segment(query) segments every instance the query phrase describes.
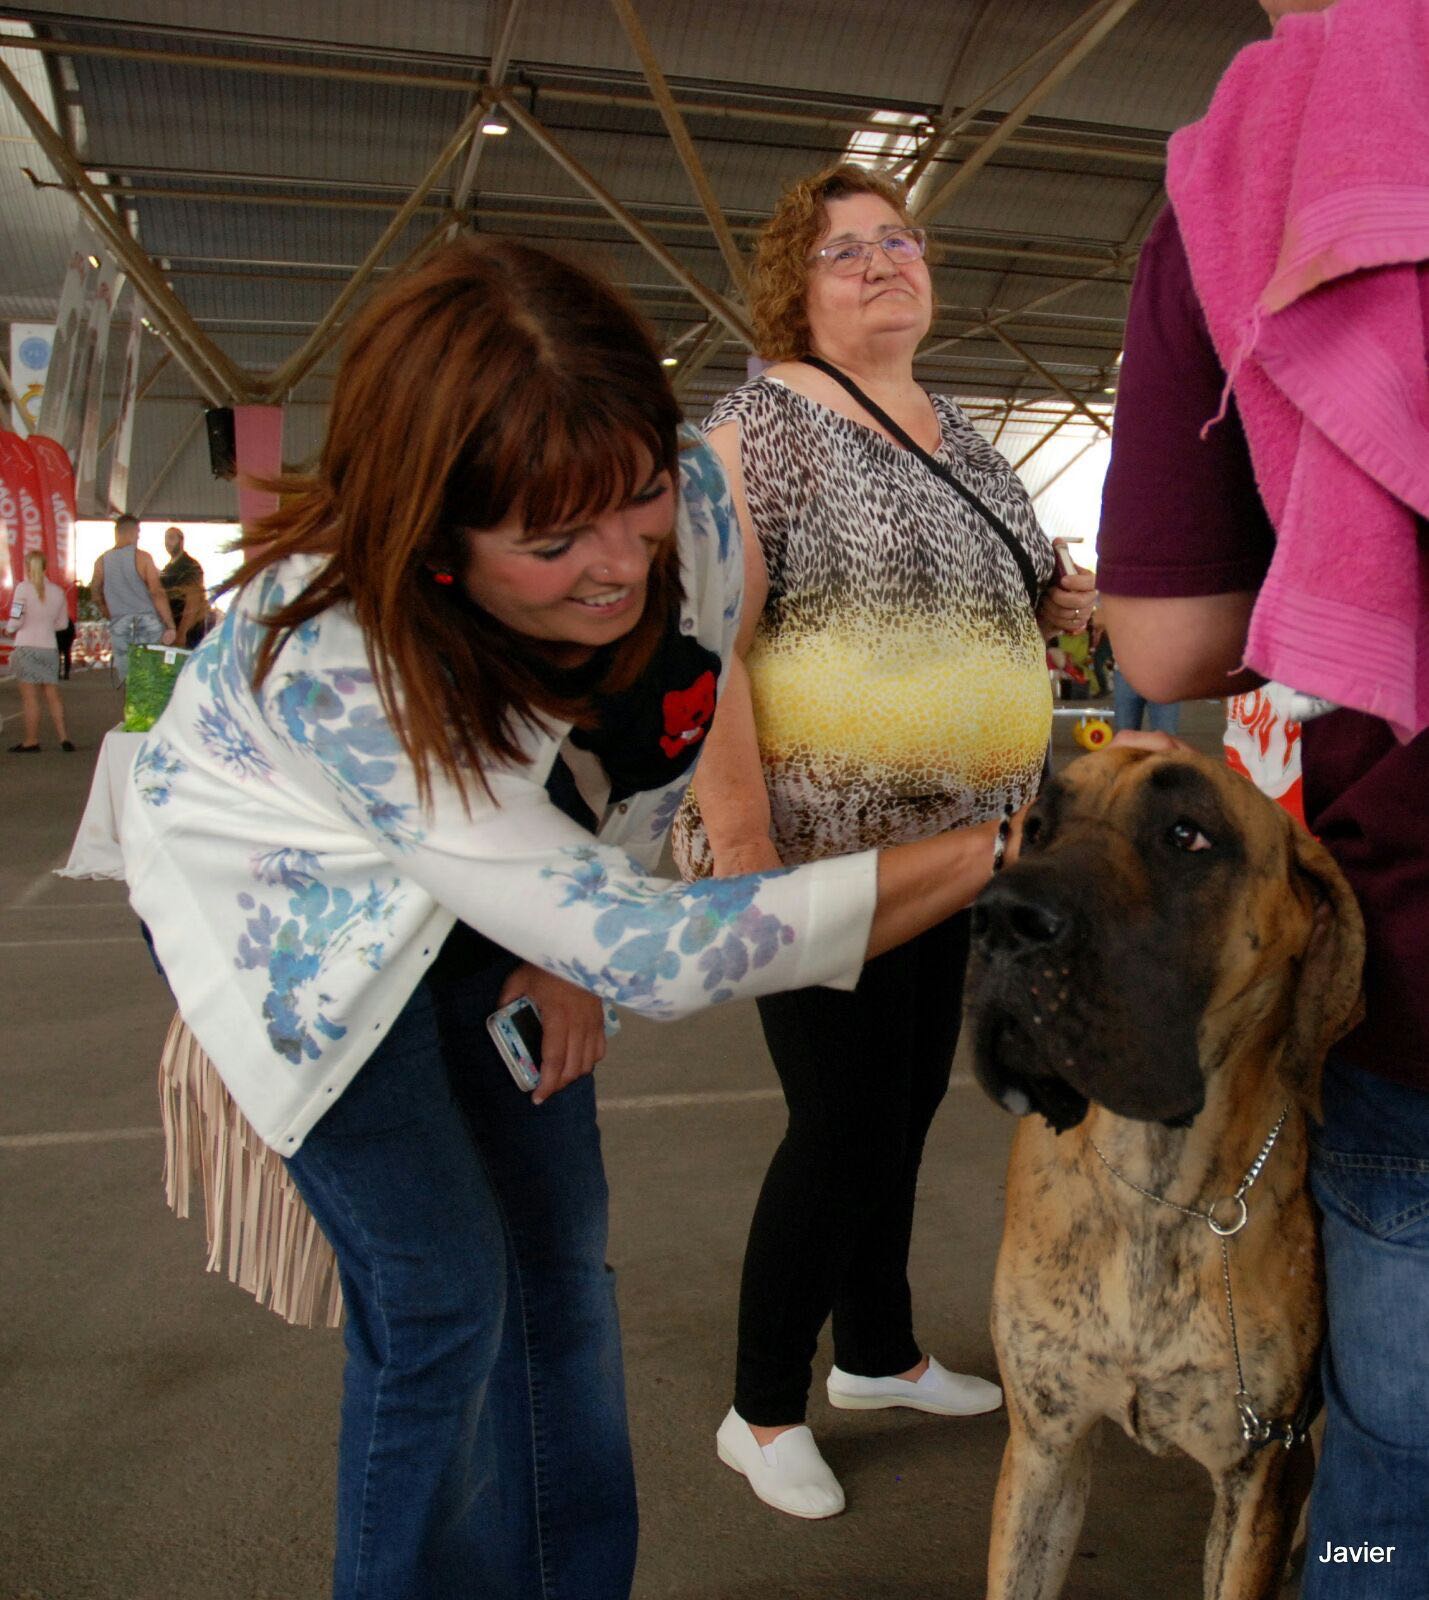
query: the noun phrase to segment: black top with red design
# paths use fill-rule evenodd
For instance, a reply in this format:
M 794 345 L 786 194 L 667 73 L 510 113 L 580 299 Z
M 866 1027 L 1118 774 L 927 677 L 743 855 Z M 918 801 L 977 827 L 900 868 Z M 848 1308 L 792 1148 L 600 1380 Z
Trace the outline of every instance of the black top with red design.
M 571 730 L 570 743 L 597 756 L 610 780 L 612 806 L 636 793 L 659 788 L 692 767 L 713 718 L 720 665 L 718 656 L 681 631 L 677 609 L 672 615 L 653 657 L 633 687 L 616 695 L 592 697 L 596 710 L 595 726 L 589 730 Z M 500 984 L 520 959 L 460 921 L 449 934 L 430 976 L 440 997 L 447 985 L 480 983 L 493 1009 Z M 600 823 L 581 793 L 565 761 L 558 753 L 545 786 L 553 804 L 582 827 L 595 834 Z M 582 667 L 552 675 L 563 692 L 584 696 L 605 673 L 610 652 L 600 650 Z
M 714 714 L 720 663 L 717 655 L 680 630 L 678 616 L 672 614 L 649 665 L 631 688 L 616 695 L 595 697 L 596 726 L 589 730 L 574 729 L 568 738 L 572 744 L 595 755 L 611 780 L 610 804 L 617 803 L 633 794 L 661 787 L 692 767 Z

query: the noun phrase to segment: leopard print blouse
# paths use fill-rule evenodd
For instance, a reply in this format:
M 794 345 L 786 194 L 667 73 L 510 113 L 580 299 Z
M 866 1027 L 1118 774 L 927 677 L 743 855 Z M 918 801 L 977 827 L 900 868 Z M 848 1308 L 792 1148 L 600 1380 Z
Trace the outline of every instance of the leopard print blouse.
M 1019 808 L 1036 790 L 1050 734 L 1051 699 L 1044 647 L 1016 564 L 996 531 L 909 451 L 765 375 L 724 396 L 709 415 L 705 431 L 738 420 L 745 493 L 770 576 L 769 599 L 747 660 L 775 843 L 786 865 L 902 842 L 993 817 L 1007 802 Z M 934 396 L 942 437 L 937 455 L 1020 539 L 1042 584 L 1051 579 L 1053 555 L 1021 483 L 1003 457 L 976 433 L 956 403 Z M 691 796 L 678 817 L 673 842 L 677 863 L 689 877 L 709 872 L 709 849 Z

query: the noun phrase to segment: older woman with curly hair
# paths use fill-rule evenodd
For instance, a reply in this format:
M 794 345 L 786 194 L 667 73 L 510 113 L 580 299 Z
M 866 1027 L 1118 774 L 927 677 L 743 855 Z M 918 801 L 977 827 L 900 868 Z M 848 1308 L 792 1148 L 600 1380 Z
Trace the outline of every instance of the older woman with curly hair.
M 676 856 L 687 875 L 757 872 L 975 825 L 1022 808 L 1036 791 L 1048 743 L 1051 707 L 1042 636 L 1086 625 L 1092 579 L 1081 573 L 1052 588 L 1053 554 L 1018 478 L 951 400 L 928 394 L 913 378 L 913 355 L 931 325 L 933 302 L 923 231 L 912 225 L 901 190 L 865 168 L 840 164 L 790 188 L 760 236 L 752 308 L 768 370 L 718 402 L 705 428 L 727 471 L 746 539 L 744 616 L 720 711 L 676 835 Z M 773 1507 L 810 1519 L 840 1512 L 845 1498 L 804 1421 L 817 1336 L 832 1313 L 835 1364 L 827 1382 L 830 1403 L 849 1410 L 905 1406 L 943 1415 L 977 1414 L 1001 1403 L 994 1383 L 945 1370 L 915 1338 L 907 1266 L 916 1182 L 926 1134 L 946 1089 L 959 1031 L 968 921 L 962 912 L 867 965 L 852 993 L 816 987 L 758 1000 L 761 1022 L 790 1113 L 755 1210 L 742 1274 L 734 1403 L 718 1432 L 718 1453 Z

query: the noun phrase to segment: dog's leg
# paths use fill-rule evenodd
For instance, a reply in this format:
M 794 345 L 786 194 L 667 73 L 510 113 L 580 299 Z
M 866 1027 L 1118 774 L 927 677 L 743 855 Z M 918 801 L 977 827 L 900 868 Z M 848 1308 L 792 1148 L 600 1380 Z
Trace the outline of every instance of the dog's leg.
M 1013 1408 L 1009 1410 L 1011 1430 L 996 1491 L 989 1559 L 987 1600 L 1053 1600 L 1060 1594 L 1082 1522 L 1089 1488 L 1093 1417 L 1076 1424 L 1075 1431 L 1059 1431 L 1055 1440 L 1032 1436 Z
M 1289 1451 L 1270 1445 L 1216 1481 L 1216 1499 L 1206 1545 L 1204 1576 L 1204 1600 L 1272 1600 L 1279 1591 L 1299 1510 L 1309 1488 L 1314 1465 L 1311 1447 L 1306 1442 Z

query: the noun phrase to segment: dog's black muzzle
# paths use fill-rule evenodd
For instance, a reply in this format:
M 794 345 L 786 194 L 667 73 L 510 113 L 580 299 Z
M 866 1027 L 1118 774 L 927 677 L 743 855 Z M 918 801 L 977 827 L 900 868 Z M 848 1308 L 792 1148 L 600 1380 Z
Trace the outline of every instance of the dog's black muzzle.
M 992 881 L 972 907 L 970 1001 L 976 1076 L 989 1095 L 1017 1116 L 1037 1111 L 1058 1133 L 1079 1124 L 1093 1101 L 1122 1116 L 1185 1127 L 1201 1109 L 1205 1095 L 1195 1042 L 1197 1010 L 1175 979 L 1176 953 L 1146 928 L 1129 935 L 1124 906 L 1120 918 L 1102 873 L 1073 858 L 1027 858 Z

